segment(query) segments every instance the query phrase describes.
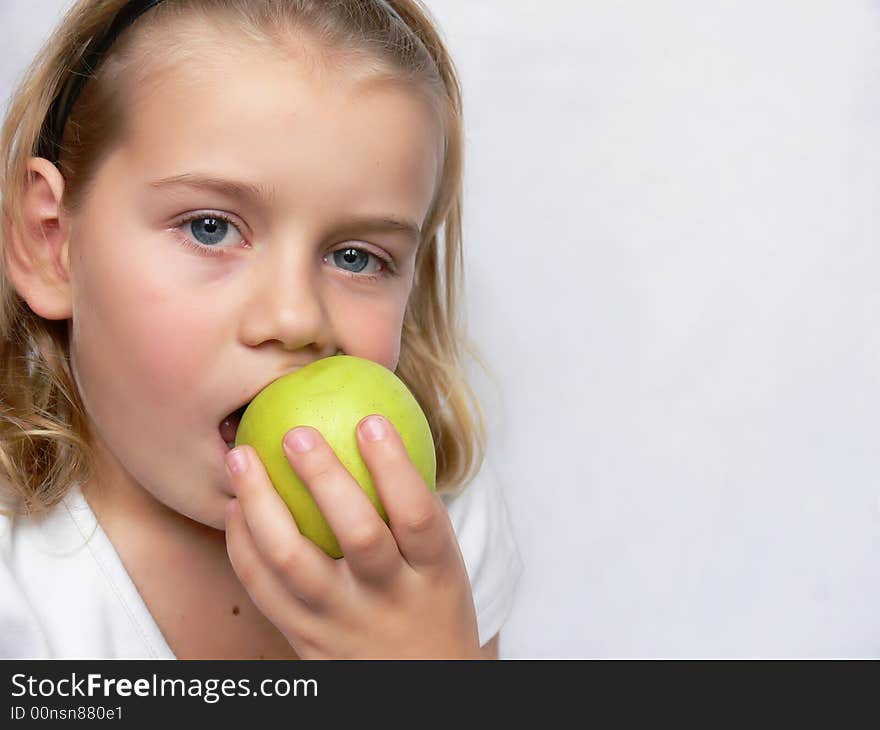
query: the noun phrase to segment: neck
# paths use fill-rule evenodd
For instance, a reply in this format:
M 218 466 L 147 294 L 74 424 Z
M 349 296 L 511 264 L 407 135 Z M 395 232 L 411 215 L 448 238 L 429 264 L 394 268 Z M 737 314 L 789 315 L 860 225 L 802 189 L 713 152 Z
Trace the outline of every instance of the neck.
M 145 535 L 161 535 L 164 542 L 171 538 L 178 538 L 188 541 L 195 539 L 206 544 L 215 544 L 225 560 L 225 533 L 191 519 L 166 505 L 155 497 L 132 477 L 106 447 L 99 437 L 95 446 L 96 464 L 93 478 L 82 486 L 83 495 L 104 530 L 118 549 L 116 535 L 132 535 L 126 528 L 135 527 L 134 534 Z

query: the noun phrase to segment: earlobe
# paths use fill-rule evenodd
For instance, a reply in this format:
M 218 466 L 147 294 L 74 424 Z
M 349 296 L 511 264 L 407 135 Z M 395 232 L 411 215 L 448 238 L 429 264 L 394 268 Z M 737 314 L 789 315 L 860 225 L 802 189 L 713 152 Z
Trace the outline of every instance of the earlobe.
M 8 220 L 4 251 L 6 267 L 11 281 L 16 290 L 36 314 L 51 320 L 69 319 L 73 311 L 69 271 L 69 221 L 61 206 L 64 189 L 64 179 L 52 163 L 42 158 L 31 158 L 28 163 L 28 180 L 22 201 L 23 229 L 18 229 Z

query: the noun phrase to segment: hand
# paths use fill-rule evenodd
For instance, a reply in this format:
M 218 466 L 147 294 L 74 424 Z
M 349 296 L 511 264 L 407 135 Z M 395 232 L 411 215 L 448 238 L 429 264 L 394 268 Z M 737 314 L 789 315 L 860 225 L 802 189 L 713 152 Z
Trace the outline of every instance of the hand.
M 335 561 L 299 532 L 291 513 L 271 483 L 257 453 L 249 445 L 234 449 L 245 457 L 245 470 L 231 474 L 236 496 L 226 508 L 226 546 L 234 570 L 257 607 L 280 630 L 301 658 L 478 658 L 480 649 L 473 600 L 466 570 L 449 517 L 439 496 L 430 490 L 409 457 L 397 431 L 387 419 L 379 417 L 386 434 L 377 440 L 367 439 L 363 419 L 357 427 L 358 445 L 391 524 L 386 526 L 371 502 L 317 430 L 303 426 L 285 435 L 284 448 L 291 465 L 309 489 L 338 540 L 345 557 Z M 294 450 L 295 435 L 311 436 L 312 446 L 300 440 L 304 450 Z

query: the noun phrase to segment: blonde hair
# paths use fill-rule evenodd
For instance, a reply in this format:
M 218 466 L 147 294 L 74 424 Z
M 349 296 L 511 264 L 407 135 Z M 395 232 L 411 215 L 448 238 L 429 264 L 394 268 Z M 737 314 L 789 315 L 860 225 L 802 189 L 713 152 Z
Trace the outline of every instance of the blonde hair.
M 221 11 L 248 39 L 281 43 L 299 29 L 348 56 L 389 68 L 393 74 L 433 92 L 445 121 L 445 157 L 435 199 L 426 219 L 416 261 L 412 293 L 405 313 L 397 374 L 409 386 L 426 413 L 435 440 L 438 492 L 465 486 L 481 467 L 486 447 L 485 417 L 478 398 L 468 381 L 463 356 L 468 353 L 488 374 L 489 370 L 466 335 L 460 309 L 464 263 L 462 247 L 462 194 L 463 142 L 461 92 L 456 70 L 426 8 L 417 0 L 167 0 L 146 13 L 117 40 L 81 92 L 66 123 L 58 167 L 65 180 L 64 210 L 78 212 L 104 156 L 125 133 L 127 92 L 151 83 L 140 57 L 147 47 L 155 59 L 173 36 L 168 31 L 190 16 L 209 22 L 214 11 Z M 94 442 L 70 366 L 67 321 L 49 321 L 33 313 L 11 285 L 0 254 L 0 482 L 29 514 L 40 514 L 58 502 L 73 483 L 85 483 L 93 474 Z M 89 46 L 106 29 L 127 0 L 77 0 L 40 51 L 11 98 L 0 141 L 3 224 L 0 249 L 1 255 L 13 230 L 25 231 L 21 204 L 28 180 L 27 163 L 46 144 L 40 133 L 52 104 Z M 183 50 L 172 46 L 171 60 Z

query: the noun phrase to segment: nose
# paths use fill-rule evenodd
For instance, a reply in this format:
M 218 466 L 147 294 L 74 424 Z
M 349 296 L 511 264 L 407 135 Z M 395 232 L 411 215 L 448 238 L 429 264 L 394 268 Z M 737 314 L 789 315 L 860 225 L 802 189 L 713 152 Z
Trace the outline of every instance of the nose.
M 248 282 L 249 292 L 245 299 L 240 322 L 240 335 L 242 342 L 253 347 L 272 342 L 280 343 L 283 349 L 290 351 L 313 349 L 318 353 L 333 352 L 331 325 L 320 284 L 320 271 L 306 252 L 284 247 L 276 256 L 268 257 L 252 272 L 253 276 Z

